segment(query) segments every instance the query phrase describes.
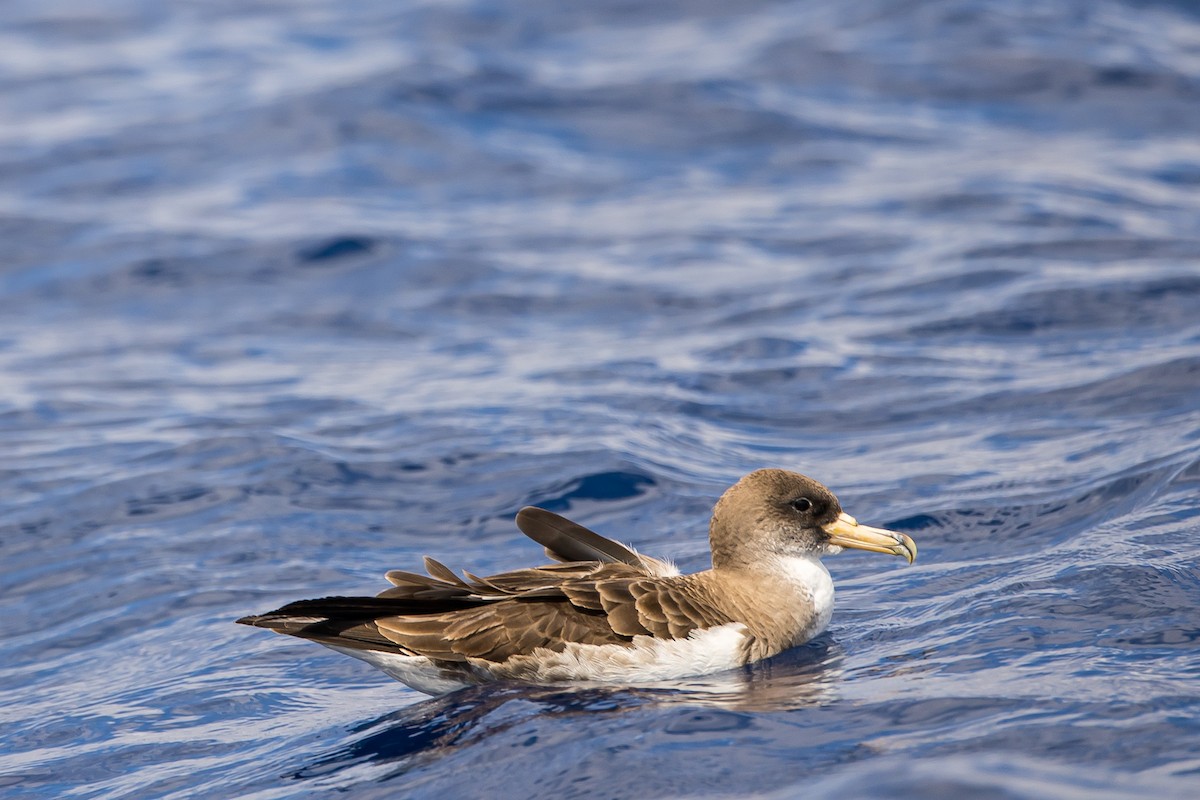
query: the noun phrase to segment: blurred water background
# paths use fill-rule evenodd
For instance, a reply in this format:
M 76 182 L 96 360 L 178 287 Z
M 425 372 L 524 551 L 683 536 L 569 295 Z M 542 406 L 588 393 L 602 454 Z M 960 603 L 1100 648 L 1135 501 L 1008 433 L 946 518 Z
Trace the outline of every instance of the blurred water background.
M 1200 795 L 1200 11 L 1196 3 L 849 0 L 845 2 L 334 2 L 330 0 L 7 0 L 0 9 L 0 787 L 4 798 L 599 797 L 1193 798 Z M 922 549 L 915 566 L 857 553 L 830 559 L 840 598 L 830 632 L 811 644 L 731 677 L 675 687 L 576 691 L 493 685 L 432 700 L 325 648 L 233 625 L 234 618 L 301 597 L 378 591 L 384 569 L 417 565 L 422 553 L 481 572 L 522 566 L 542 556 L 511 524 L 519 506 L 538 502 L 691 570 L 707 566 L 706 523 L 712 500 L 743 472 L 768 465 L 797 469 L 827 482 L 861 520 L 910 532 Z

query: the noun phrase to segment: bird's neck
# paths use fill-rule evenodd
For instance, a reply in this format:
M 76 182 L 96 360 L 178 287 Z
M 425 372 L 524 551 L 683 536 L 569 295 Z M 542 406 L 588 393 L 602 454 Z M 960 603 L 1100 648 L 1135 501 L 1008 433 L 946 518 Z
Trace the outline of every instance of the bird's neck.
M 759 559 L 754 565 L 726 564 L 696 575 L 702 582 L 721 587 L 712 595 L 720 598 L 721 605 L 730 618 L 744 622 L 752 635 L 752 658 L 768 657 L 809 638 L 825 628 L 832 613 L 834 593 L 832 579 L 827 569 L 815 555 L 778 555 Z

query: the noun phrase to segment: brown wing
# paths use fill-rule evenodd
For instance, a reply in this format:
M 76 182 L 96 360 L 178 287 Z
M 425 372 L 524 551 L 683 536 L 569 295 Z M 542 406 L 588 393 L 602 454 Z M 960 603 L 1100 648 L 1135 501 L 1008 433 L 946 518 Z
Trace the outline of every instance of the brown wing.
M 645 575 L 644 571 L 626 564 L 574 563 L 519 570 L 481 578 L 468 574 L 462 579 L 439 562 L 426 558 L 427 575 L 394 570 L 386 575 L 393 586 L 376 597 L 331 597 L 293 602 L 265 614 L 244 617 L 237 622 L 338 646 L 424 655 L 432 658 L 460 661 L 470 656 L 502 660 L 512 654 L 573 641 L 589 643 L 622 643 L 630 640 L 613 632 L 602 612 L 573 606 L 562 590 L 563 582 L 631 578 Z
M 572 643 L 595 645 L 629 645 L 635 635 L 669 639 L 684 638 L 695 630 L 728 623 L 732 620 L 703 598 L 688 578 L 656 579 L 615 576 L 615 565 L 604 565 L 587 578 L 568 579 L 553 587 L 543 586 L 526 595 L 518 595 L 470 609 L 423 615 L 406 614 L 375 620 L 379 633 L 405 650 L 434 659 L 459 661 L 474 658 L 497 662 L 541 648 L 559 652 Z M 488 582 L 500 584 L 505 576 L 494 576 Z
M 604 580 L 592 582 L 576 582 L 564 585 L 563 590 L 575 606 L 603 611 L 613 631 L 623 636 L 650 635 L 659 638 L 684 638 L 693 631 L 728 623 L 733 620 L 710 602 L 698 588 L 694 580 L 687 576 L 653 579 Z
M 694 630 L 731 621 L 703 599 L 691 578 L 681 577 L 669 563 L 646 557 L 549 511 L 528 507 L 518 514 L 519 527 L 563 563 L 481 577 L 466 573 L 461 578 L 436 560 L 425 558 L 426 575 L 396 570 L 385 575 L 393 586 L 374 598 L 327 598 L 294 602 L 267 614 L 242 618 L 239 622 L 340 646 L 422 655 L 440 661 L 461 661 L 474 657 L 497 662 L 541 648 L 560 651 L 570 643 L 629 645 L 635 635 L 682 639 Z
M 592 586 L 600 582 L 624 582 L 646 576 L 643 570 L 630 564 L 590 562 L 560 564 L 514 571 L 481 578 L 467 573 L 460 579 L 439 563 L 426 559 L 429 577 L 394 570 L 386 576 L 395 586 L 379 595 L 383 598 L 431 603 L 451 601 L 460 604 L 453 608 L 411 612 L 375 618 L 374 623 L 379 635 L 408 652 L 439 660 L 462 661 L 473 657 L 501 663 L 513 655 L 530 653 L 539 647 L 560 651 L 569 643 L 594 644 L 628 644 L 633 637 L 614 631 L 602 607 L 574 603 L 565 590 L 566 586 Z
M 430 615 L 406 615 L 377 619 L 375 623 L 381 635 L 410 652 L 438 660 L 462 661 L 472 657 L 501 663 L 514 655 L 527 654 L 539 648 L 561 651 L 569 642 L 598 645 L 609 644 L 627 645 L 632 638 L 615 633 L 602 612 L 589 612 L 573 605 L 561 594 L 558 598 L 512 599 L 495 602 L 473 609 Z

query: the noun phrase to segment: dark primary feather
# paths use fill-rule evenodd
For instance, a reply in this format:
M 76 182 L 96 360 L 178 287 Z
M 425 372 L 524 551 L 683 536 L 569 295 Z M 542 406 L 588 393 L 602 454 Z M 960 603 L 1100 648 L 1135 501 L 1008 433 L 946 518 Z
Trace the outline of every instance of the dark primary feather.
M 354 648 L 396 652 L 400 649 L 378 631 L 375 621 L 382 614 L 396 614 L 399 609 L 398 604 L 371 597 L 328 597 L 293 602 L 265 614 L 248 616 L 238 619 L 237 623 L 259 627 L 324 643 Z M 432 604 L 422 604 L 425 609 L 432 610 Z
M 558 514 L 536 507 L 528 506 L 521 509 L 516 516 L 516 524 L 521 531 L 544 547 L 549 557 L 565 562 L 596 561 L 627 564 L 632 566 L 643 567 L 642 559 L 630 549 Z

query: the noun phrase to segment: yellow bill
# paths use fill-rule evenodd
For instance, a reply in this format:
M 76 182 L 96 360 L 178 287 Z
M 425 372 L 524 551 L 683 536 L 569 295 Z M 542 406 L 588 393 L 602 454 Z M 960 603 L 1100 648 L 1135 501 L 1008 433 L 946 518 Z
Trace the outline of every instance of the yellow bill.
M 823 530 L 830 536 L 829 544 L 856 549 L 890 554 L 905 557 L 909 564 L 913 563 L 917 554 L 917 548 L 913 539 L 903 534 L 884 529 L 860 525 L 855 518 L 843 512 L 835 521 L 823 526 Z

